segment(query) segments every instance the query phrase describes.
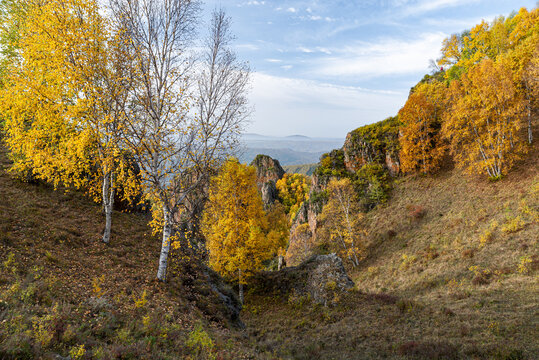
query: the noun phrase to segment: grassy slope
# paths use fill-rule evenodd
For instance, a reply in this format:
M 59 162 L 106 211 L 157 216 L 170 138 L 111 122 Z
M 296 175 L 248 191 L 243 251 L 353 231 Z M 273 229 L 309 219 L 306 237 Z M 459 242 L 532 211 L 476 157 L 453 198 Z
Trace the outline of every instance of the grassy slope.
M 539 231 L 539 168 L 537 163 L 539 152 L 537 148 L 513 172 L 500 182 L 491 183 L 481 177 L 464 174 L 458 170 L 445 169 L 436 177 L 409 176 L 398 180 L 389 203 L 368 213 L 369 248 L 361 267 L 350 272 L 358 289 L 346 295 L 338 305 L 327 309 L 286 300 L 270 299 L 271 306 L 265 304 L 268 299 L 250 296 L 244 317 L 260 351 L 279 354 L 285 358 L 325 359 L 405 358 L 535 359 L 539 358 Z M 523 258 L 531 261 L 520 272 L 519 267 Z
M 181 273 L 168 285 L 161 284 L 154 281 L 160 245 L 159 239 L 150 236 L 146 216 L 120 213 L 114 213 L 111 245 L 105 245 L 99 241 L 103 227 L 100 207 L 90 202 L 77 192 L 54 191 L 46 185 L 25 184 L 8 176 L 6 169 L 8 165 L 4 150 L 0 145 L 0 358 L 52 358 L 57 354 L 65 356 L 84 345 L 84 359 L 131 358 L 206 358 L 219 353 L 222 358 L 243 358 L 247 356 L 241 345 L 235 338 L 238 333 L 223 326 L 223 322 L 208 322 L 207 318 L 218 318 L 217 314 L 203 314 L 194 304 L 209 298 L 185 284 L 193 283 L 192 274 Z M 197 349 L 197 345 L 189 346 L 189 337 L 195 336 L 208 346 Z M 191 332 L 199 322 L 206 330 Z M 209 345 L 207 335 L 212 337 L 213 345 Z M 145 291 L 147 302 L 141 300 Z

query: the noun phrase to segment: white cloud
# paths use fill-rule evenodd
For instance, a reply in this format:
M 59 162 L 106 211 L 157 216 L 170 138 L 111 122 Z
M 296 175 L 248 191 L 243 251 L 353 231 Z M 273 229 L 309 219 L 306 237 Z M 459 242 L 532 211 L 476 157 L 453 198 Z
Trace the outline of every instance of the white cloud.
M 269 59 L 265 59 L 265 61 L 272 63 L 279 63 L 283 61 L 279 59 L 267 58 Z
M 287 71 L 293 68 L 293 66 L 291 65 L 284 65 L 282 66 L 281 67 L 281 68 Z
M 407 91 L 400 92 L 390 91 L 378 91 L 354 87 L 339 86 L 308 80 L 272 76 L 260 73 L 253 73 L 253 90 L 251 96 L 251 101 L 255 107 L 252 124 L 249 131 L 271 135 L 283 135 L 291 133 L 301 133 L 309 136 L 328 137 L 344 137 L 346 133 L 360 126 L 380 120 L 397 113 L 399 105 L 394 104 L 403 104 L 407 96 Z
M 475 2 L 482 1 L 480 0 L 423 0 L 408 6 L 404 5 L 404 11 L 400 14 L 407 16 L 417 15 L 450 7 L 455 7 L 463 5 L 468 5 Z
M 298 10 L 297 9 L 293 7 L 290 7 L 286 9 L 286 11 L 292 13 L 296 13 Z
M 253 1 L 248 1 L 237 5 L 238 7 L 247 6 L 254 6 L 265 5 L 266 2 L 265 1 L 261 1 L 251 0 Z
M 328 49 L 323 47 L 318 47 L 316 48 L 319 52 L 330 55 L 333 53 Z
M 411 74 L 428 71 L 428 59 L 438 58 L 440 45 L 446 34 L 440 32 L 423 34 L 414 40 L 404 41 L 394 38 L 381 39 L 375 42 L 361 42 L 342 48 L 332 49 L 333 57 L 319 59 L 313 62 L 313 72 L 329 77 L 348 77 L 353 76 L 365 78 L 388 75 Z
M 299 49 L 298 50 L 304 53 L 314 53 L 314 50 L 301 46 L 297 48 Z
M 234 46 L 238 49 L 244 49 L 254 51 L 258 50 L 260 48 L 256 45 L 252 44 L 239 44 Z
M 465 29 L 469 29 L 474 26 L 478 24 L 483 20 L 488 22 L 492 22 L 498 15 L 492 14 L 484 16 L 469 18 L 460 18 L 456 19 L 452 18 L 443 18 L 439 17 L 434 19 L 432 18 L 426 18 L 420 22 L 426 26 L 433 27 L 443 29 L 447 29 L 452 32 L 459 32 Z

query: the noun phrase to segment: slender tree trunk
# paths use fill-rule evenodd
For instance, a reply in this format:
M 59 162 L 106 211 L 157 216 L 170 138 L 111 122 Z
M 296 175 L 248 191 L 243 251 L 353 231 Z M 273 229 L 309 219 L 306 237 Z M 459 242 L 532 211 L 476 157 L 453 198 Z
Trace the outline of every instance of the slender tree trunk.
M 528 115 L 527 113 L 528 121 L 528 143 L 531 145 L 533 141 L 532 126 L 531 106 L 529 103 L 528 105 Z
M 282 255 L 279 255 L 278 258 L 278 270 L 280 271 L 282 267 L 284 258 Z
M 105 214 L 105 228 L 102 240 L 105 244 L 110 242 L 111 229 L 112 221 L 112 212 L 113 208 L 115 191 L 114 182 L 114 176 L 112 172 L 109 172 L 104 176 L 102 193 L 103 199 L 103 206 Z
M 168 257 L 170 250 L 170 245 L 172 232 L 173 228 L 172 223 L 172 215 L 166 205 L 163 205 L 163 212 L 164 218 L 163 233 L 162 244 L 157 275 L 157 279 L 161 281 L 166 281 L 166 275 L 167 269 Z
M 244 300 L 244 292 L 242 280 L 242 274 L 241 269 L 238 269 L 239 288 L 239 294 L 240 302 L 243 306 Z

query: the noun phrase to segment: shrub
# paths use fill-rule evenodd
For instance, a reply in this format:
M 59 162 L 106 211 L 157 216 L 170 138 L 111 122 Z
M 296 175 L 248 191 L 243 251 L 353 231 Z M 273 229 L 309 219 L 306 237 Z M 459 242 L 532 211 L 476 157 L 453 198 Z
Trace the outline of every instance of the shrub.
M 92 288 L 94 296 L 95 296 L 98 298 L 99 298 L 103 297 L 104 293 L 105 293 L 103 288 L 102 287 L 103 284 L 105 279 L 105 275 L 100 276 L 102 277 L 97 278 L 97 277 L 92 280 Z
M 69 353 L 70 356 L 72 360 L 77 360 L 82 359 L 85 354 L 85 349 L 84 345 L 78 345 L 80 346 L 76 346 L 72 347 Z
M 423 218 L 426 214 L 426 210 L 423 206 L 411 204 L 406 207 L 406 209 L 409 217 L 414 220 L 419 220 Z
M 512 233 L 517 232 L 523 229 L 525 223 L 522 219 L 519 214 L 519 216 L 518 216 L 514 218 L 508 218 L 506 223 L 502 226 L 501 230 L 505 233 Z
M 401 261 L 400 267 L 404 269 L 408 269 L 412 263 L 413 265 L 417 260 L 417 256 L 415 255 L 410 255 L 403 254 L 401 257 L 402 263 Z
M 191 331 L 188 338 L 186 342 L 186 346 L 191 349 L 198 358 L 203 359 L 215 359 L 215 353 L 213 355 L 214 343 L 209 334 L 205 331 L 200 323 L 198 323 L 193 331 Z
M 140 298 L 137 298 L 136 295 L 133 294 L 133 298 L 134 304 L 136 309 L 144 307 L 147 303 L 147 292 L 148 291 L 144 290 L 143 291 Z
M 518 265 L 518 272 L 522 274 L 527 274 L 531 272 L 532 264 L 532 259 L 528 256 L 522 256 Z
M 486 270 L 481 270 L 479 266 L 472 266 L 468 269 L 475 274 L 472 280 L 472 284 L 475 285 L 485 285 L 489 283 L 490 282 L 489 280 L 492 274 L 491 270 L 485 269 Z
M 387 201 L 391 187 L 390 177 L 388 172 L 383 165 L 376 163 L 367 163 L 359 169 L 356 174 L 356 179 L 354 182 L 355 186 L 360 197 L 361 202 L 365 210 L 368 211 L 372 209 L 377 205 Z

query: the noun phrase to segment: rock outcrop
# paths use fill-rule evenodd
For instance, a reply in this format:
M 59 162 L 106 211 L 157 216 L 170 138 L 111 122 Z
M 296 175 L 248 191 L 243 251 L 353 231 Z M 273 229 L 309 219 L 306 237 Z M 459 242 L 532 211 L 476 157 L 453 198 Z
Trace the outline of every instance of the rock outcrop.
M 393 117 L 371 125 L 364 126 L 348 133 L 342 149 L 344 153 L 344 164 L 347 170 L 351 172 L 356 172 L 364 165 L 368 163 L 378 163 L 385 166 L 391 176 L 397 176 L 400 171 L 400 164 L 398 154 L 398 142 L 399 130 L 397 117 Z
M 253 289 L 256 293 L 265 294 L 276 294 L 284 297 L 288 299 L 292 296 L 297 297 L 308 297 L 313 301 L 319 304 L 328 305 L 332 303 L 338 296 L 339 292 L 345 291 L 354 287 L 354 283 L 348 276 L 345 270 L 341 259 L 335 254 L 327 255 L 315 255 L 299 265 L 295 267 L 288 267 L 279 271 L 271 272 L 262 272 L 256 275 L 252 282 Z
M 318 224 L 318 216 L 322 211 L 323 206 L 326 202 L 325 191 L 331 177 L 330 175 L 320 175 L 315 172 L 311 177 L 311 183 L 309 196 L 309 200 L 304 202 L 299 209 L 293 221 L 290 231 L 289 245 L 285 255 L 285 259 L 287 266 L 296 266 L 310 257 L 316 252 L 316 235 Z
M 282 178 L 285 173 L 278 160 L 272 158 L 266 155 L 257 155 L 250 165 L 256 167 L 257 177 L 257 184 L 258 188 L 261 193 L 263 202 L 266 208 L 273 204 L 278 197 L 278 192 L 276 186 L 276 182 Z

